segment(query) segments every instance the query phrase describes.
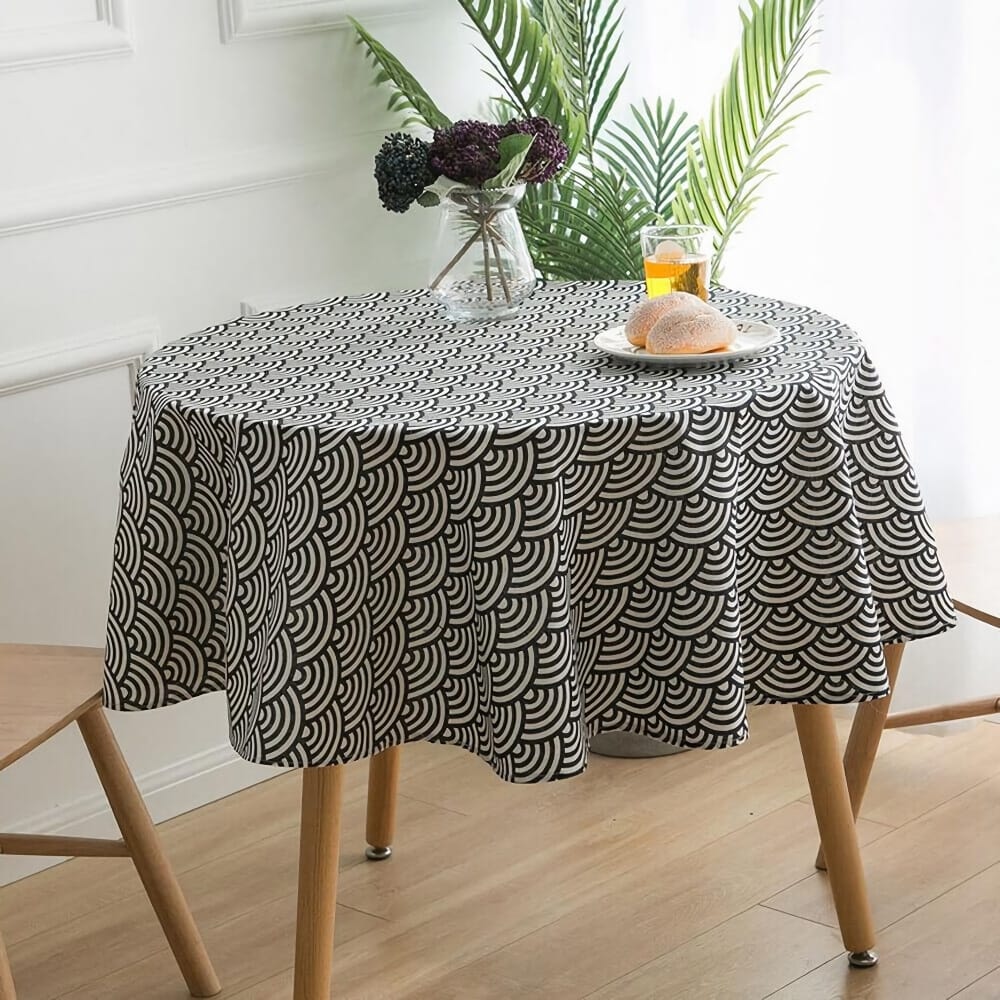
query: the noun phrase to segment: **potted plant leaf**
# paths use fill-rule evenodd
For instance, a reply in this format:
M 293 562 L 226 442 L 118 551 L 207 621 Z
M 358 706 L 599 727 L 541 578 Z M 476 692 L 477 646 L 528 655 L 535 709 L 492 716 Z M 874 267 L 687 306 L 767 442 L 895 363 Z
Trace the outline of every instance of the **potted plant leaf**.
M 532 258 L 543 276 L 554 279 L 639 279 L 643 275 L 639 233 L 642 226 L 671 221 L 706 224 L 714 231 L 713 274 L 719 275 L 726 250 L 760 197 L 760 190 L 791 126 L 804 111 L 802 101 L 817 84 L 819 70 L 803 68 L 807 48 L 817 32 L 819 0 L 749 0 L 740 10 L 742 36 L 722 87 L 697 126 L 672 102 L 642 100 L 620 116 L 616 101 L 629 71 L 615 66 L 622 39 L 623 0 L 456 0 L 480 37 L 488 76 L 498 89 L 492 104 L 499 124 L 513 118 L 546 117 L 568 145 L 567 167 L 556 177 L 529 187 L 517 208 Z M 357 21 L 352 21 L 359 40 L 377 68 L 376 83 L 389 91 L 389 108 L 400 113 L 405 125 L 435 130 L 453 123 L 404 65 Z

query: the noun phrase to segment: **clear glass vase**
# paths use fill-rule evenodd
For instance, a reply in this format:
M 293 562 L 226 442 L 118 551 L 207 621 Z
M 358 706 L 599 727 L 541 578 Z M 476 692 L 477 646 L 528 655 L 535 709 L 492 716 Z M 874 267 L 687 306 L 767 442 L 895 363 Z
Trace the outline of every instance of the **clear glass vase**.
M 453 319 L 460 321 L 483 321 L 512 315 L 536 287 L 536 275 L 516 210 L 526 188 L 523 184 L 505 188 L 488 189 L 456 187 L 444 193 L 438 238 L 431 263 L 431 290 L 446 307 Z

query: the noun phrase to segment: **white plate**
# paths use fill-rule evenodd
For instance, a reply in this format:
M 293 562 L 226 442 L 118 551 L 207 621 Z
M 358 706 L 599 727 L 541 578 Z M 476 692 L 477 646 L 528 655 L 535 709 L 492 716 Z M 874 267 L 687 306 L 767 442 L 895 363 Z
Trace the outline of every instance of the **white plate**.
M 649 353 L 644 349 L 632 345 L 626 338 L 624 325 L 612 327 L 596 335 L 591 342 L 597 349 L 613 357 L 630 362 L 661 367 L 669 367 L 713 364 L 753 356 L 780 340 L 780 334 L 773 326 L 760 321 L 737 319 L 736 323 L 738 330 L 737 336 L 729 348 L 711 353 L 659 355 Z

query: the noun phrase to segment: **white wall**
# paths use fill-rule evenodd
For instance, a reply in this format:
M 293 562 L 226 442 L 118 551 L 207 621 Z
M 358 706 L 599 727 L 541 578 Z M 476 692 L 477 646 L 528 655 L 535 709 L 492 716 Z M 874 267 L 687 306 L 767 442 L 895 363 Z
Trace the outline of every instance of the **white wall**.
M 242 301 L 303 301 L 339 292 L 425 284 L 422 252 L 434 213 L 389 216 L 377 203 L 371 157 L 392 122 L 383 97 L 369 86 L 371 73 L 342 18 L 353 13 L 408 62 L 453 114 L 471 113 L 475 106 L 469 37 L 449 0 L 329 0 L 277 3 L 243 0 L 5 0 L 0 10 L 0 282 L 0 641 L 102 645 L 121 454 L 129 422 L 129 361 L 154 345 L 238 315 Z M 276 772 L 240 762 L 228 747 L 224 700 L 215 696 L 159 712 L 114 717 L 114 725 L 157 818 L 167 817 Z M 114 830 L 75 731 L 69 731 L 0 775 L 0 828 L 97 835 Z M 37 862 L 2 858 L 0 884 L 39 867 Z

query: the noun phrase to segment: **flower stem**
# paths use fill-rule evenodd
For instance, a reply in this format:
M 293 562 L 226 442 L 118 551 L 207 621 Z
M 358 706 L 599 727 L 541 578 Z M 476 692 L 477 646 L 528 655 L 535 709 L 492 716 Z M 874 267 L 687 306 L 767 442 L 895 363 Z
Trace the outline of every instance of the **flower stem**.
M 496 261 L 496 265 L 506 301 L 508 305 L 512 305 L 512 298 L 509 285 L 500 255 L 499 246 L 496 237 L 491 235 L 490 241 L 492 245 L 493 253 Z
M 490 270 L 490 250 L 485 217 L 482 218 L 479 229 L 482 239 L 483 258 L 488 302 L 494 302 L 494 295 L 492 281 Z
M 493 211 L 482 221 L 481 225 L 468 239 L 430 284 L 432 290 L 436 288 L 444 278 L 461 259 L 474 243 L 480 238 L 480 234 L 492 220 L 497 213 Z

